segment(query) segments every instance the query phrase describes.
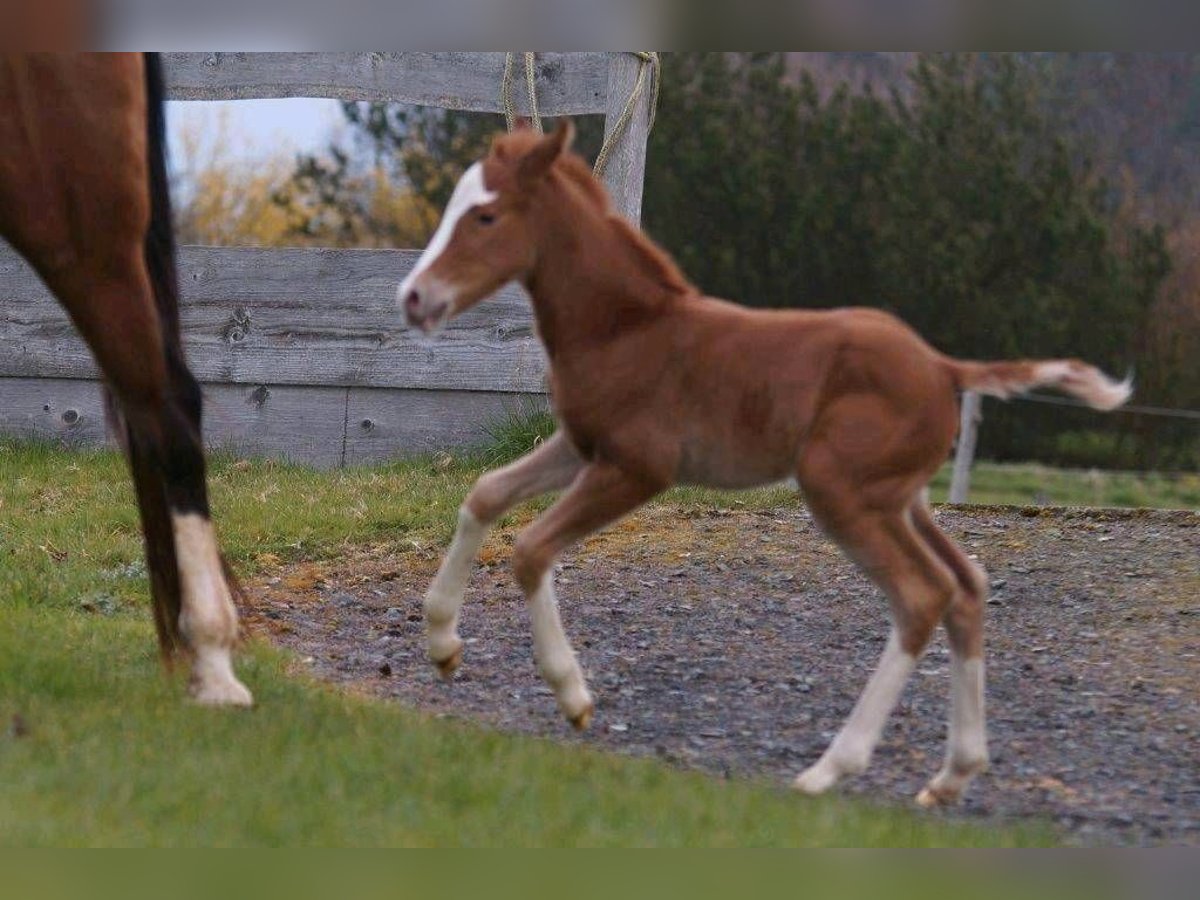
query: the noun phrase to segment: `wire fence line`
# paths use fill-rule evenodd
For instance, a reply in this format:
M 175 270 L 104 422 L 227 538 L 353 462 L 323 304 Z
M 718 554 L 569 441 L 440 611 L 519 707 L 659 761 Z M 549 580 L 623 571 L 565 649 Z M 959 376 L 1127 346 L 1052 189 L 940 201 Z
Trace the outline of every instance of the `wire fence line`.
M 1200 410 L 1177 409 L 1153 406 L 1127 405 L 1109 411 L 1105 414 L 1116 413 L 1137 414 L 1200 421 Z M 1074 399 L 1038 394 L 1026 394 L 1017 396 L 1011 399 L 1087 409 L 1091 409 L 1087 405 Z

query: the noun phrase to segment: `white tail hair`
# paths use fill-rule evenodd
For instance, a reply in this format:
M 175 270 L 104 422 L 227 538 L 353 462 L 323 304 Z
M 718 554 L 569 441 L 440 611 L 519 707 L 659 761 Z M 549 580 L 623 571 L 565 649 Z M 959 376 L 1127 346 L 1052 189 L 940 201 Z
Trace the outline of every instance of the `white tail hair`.
M 959 387 L 1003 399 L 1040 387 L 1052 388 L 1082 401 L 1090 407 L 1100 410 L 1111 410 L 1125 403 L 1132 394 L 1133 384 L 1132 373 L 1120 382 L 1111 378 L 1095 367 L 1077 360 L 1049 360 L 1045 361 L 1021 361 L 986 363 L 954 361 L 954 370 Z

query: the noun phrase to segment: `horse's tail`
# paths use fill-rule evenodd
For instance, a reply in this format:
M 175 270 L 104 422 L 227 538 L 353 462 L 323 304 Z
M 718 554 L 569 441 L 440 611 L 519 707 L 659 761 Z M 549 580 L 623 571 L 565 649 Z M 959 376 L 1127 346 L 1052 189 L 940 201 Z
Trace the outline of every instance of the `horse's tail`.
M 1122 381 L 1113 380 L 1095 367 L 1074 359 L 1062 360 L 1032 360 L 1001 362 L 978 362 L 947 360 L 959 389 L 972 390 L 1004 399 L 1037 387 L 1048 387 L 1077 398 L 1093 408 L 1101 410 L 1111 410 L 1123 404 L 1132 394 L 1132 378 L 1128 377 Z

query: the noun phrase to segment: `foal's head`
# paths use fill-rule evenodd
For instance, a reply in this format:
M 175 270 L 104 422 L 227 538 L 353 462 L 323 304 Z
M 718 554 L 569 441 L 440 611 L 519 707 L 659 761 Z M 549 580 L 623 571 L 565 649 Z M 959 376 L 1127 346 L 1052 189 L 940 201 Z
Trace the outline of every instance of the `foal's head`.
M 535 264 L 536 234 L 532 221 L 532 207 L 541 181 L 547 178 L 556 161 L 569 149 L 575 129 L 565 122 L 551 135 L 541 137 L 526 129 L 496 138 L 488 155 L 465 172 L 454 191 L 435 234 L 413 270 L 400 285 L 397 297 L 410 325 L 431 333 L 510 281 L 524 277 Z

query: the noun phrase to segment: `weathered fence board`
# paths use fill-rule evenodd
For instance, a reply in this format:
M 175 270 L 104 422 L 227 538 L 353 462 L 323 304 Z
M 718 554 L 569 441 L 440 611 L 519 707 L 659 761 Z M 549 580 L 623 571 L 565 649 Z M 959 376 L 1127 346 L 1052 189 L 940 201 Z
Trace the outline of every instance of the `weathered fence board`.
M 490 424 L 497 421 L 516 403 L 516 396 L 512 393 L 351 388 L 348 392 L 347 426 L 344 459 L 345 465 L 377 462 L 396 457 L 401 446 L 406 456 L 448 449 L 476 446 L 487 442 Z
M 451 448 L 469 447 L 486 442 L 490 425 L 506 413 L 516 401 L 509 393 L 409 390 L 310 386 L 205 384 L 205 445 L 241 454 L 283 457 L 321 467 L 361 464 Z M 101 385 L 96 380 L 0 377 L 0 435 L 51 441 L 69 447 L 114 445 L 107 432 Z
M 342 465 L 345 429 L 346 388 L 309 386 L 204 384 L 204 436 L 206 445 L 249 456 L 266 455 L 286 458 L 324 468 Z
M 510 288 L 451 322 L 442 334 L 431 340 L 407 328 L 394 302 L 395 287 L 419 257 L 417 251 L 218 248 L 185 247 L 180 250 L 181 318 L 188 359 L 201 382 L 215 382 L 536 392 L 544 390 L 544 356 L 533 331 L 528 302 L 521 288 Z M 22 259 L 0 243 L 0 376 L 97 378 L 91 355 L 63 312 Z
M 498 113 L 503 111 L 500 88 L 505 53 L 453 52 L 341 53 L 213 53 L 165 53 L 168 98 L 180 100 L 217 100 L 308 97 L 347 100 L 393 101 L 445 108 Z M 547 116 L 604 113 L 608 88 L 610 54 L 599 52 L 579 53 L 538 53 L 535 67 L 539 109 Z M 513 91 L 518 113 L 528 114 L 527 90 Z
M 36 379 L 0 377 L 0 435 L 53 441 L 65 446 L 96 446 L 106 442 L 106 425 L 100 385 L 93 381 L 66 379 Z

